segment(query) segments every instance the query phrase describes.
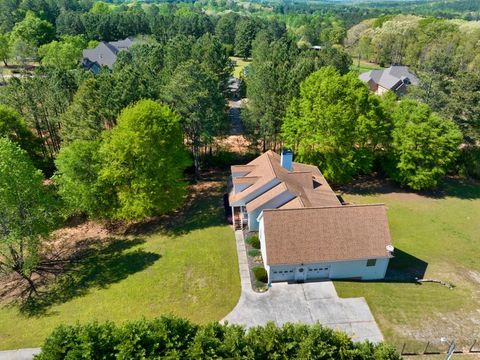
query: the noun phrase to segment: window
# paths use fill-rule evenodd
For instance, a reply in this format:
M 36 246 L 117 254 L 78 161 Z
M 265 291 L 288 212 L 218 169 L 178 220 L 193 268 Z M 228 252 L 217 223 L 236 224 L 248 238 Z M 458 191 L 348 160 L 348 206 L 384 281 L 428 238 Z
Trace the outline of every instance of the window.
M 376 265 L 376 259 L 368 259 L 367 262 L 366 266 L 368 267 L 372 267 Z

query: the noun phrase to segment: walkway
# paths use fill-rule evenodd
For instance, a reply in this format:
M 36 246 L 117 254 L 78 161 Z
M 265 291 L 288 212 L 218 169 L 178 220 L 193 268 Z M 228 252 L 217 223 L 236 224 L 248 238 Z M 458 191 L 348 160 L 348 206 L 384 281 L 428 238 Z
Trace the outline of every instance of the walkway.
M 317 282 L 312 282 L 301 284 L 275 283 L 265 294 L 257 293 L 252 290 L 250 282 L 247 258 L 242 231 L 235 231 L 237 245 L 242 291 L 240 299 L 236 307 L 221 321 L 227 321 L 234 324 L 241 324 L 248 327 L 263 325 L 269 321 L 273 321 L 278 325 L 282 325 L 287 322 L 298 322 L 312 324 L 317 322 L 334 329 L 342 330 L 351 336 L 354 341 L 369 340 L 373 342 L 383 341 L 383 337 L 364 298 L 339 298 L 331 281 Z
M 10 350 L 4 351 L 0 351 L 0 360 L 29 360 L 33 359 L 33 356 L 41 352 L 39 348 L 28 348 L 26 349 Z

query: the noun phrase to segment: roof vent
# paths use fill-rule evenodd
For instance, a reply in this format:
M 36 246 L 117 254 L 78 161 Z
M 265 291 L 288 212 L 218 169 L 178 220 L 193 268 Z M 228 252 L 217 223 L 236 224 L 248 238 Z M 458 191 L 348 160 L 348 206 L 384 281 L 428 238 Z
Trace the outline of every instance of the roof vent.
M 394 249 L 394 246 L 390 245 L 387 245 L 386 248 L 387 251 L 391 253 L 393 253 Z

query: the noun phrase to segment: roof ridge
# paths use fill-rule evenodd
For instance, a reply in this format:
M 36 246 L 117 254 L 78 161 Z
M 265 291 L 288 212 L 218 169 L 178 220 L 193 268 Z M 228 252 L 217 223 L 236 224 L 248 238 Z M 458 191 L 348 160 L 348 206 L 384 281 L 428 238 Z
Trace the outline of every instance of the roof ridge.
M 385 207 L 387 206 L 383 203 L 377 203 L 373 204 L 364 204 L 338 205 L 334 205 L 315 207 L 292 208 L 290 209 L 266 209 L 262 210 L 265 212 L 278 211 L 286 211 L 305 210 L 319 210 L 335 208 L 351 208 L 356 207 L 354 208 L 363 207 L 374 207 L 381 206 Z

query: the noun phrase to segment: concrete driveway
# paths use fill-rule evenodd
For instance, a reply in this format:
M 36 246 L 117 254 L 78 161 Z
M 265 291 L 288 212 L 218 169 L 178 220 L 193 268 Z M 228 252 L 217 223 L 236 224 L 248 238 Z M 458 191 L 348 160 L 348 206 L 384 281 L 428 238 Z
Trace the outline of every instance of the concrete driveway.
M 242 288 L 242 294 L 236 307 L 222 320 L 235 324 L 240 324 L 250 327 L 258 325 L 263 325 L 269 321 L 274 321 L 278 326 L 287 322 L 312 324 L 318 322 L 331 328 L 341 330 L 349 334 L 354 341 L 369 340 L 373 342 L 383 341 L 383 337 L 364 298 L 339 298 L 332 281 L 302 283 L 304 284 L 274 283 L 268 291 L 262 294 L 254 292 L 251 287 L 245 248 L 241 231 L 236 231 L 236 237 Z

